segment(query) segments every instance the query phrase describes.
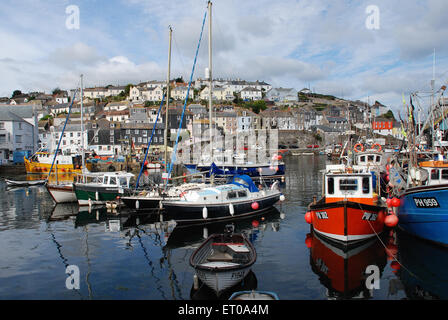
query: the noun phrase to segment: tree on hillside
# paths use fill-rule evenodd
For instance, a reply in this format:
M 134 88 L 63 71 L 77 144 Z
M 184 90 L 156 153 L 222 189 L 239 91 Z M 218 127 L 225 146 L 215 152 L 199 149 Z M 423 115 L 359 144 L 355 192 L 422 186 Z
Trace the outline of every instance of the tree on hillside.
M 125 88 L 125 96 L 129 96 L 130 90 L 130 88 L 134 85 L 132 84 L 127 84 Z
M 15 90 L 15 92 L 14 90 L 11 98 L 15 98 L 14 97 L 22 95 L 22 92 L 19 90 Z
M 56 88 L 52 91 L 52 94 L 55 95 L 62 93 L 62 90 L 58 87 Z
M 395 119 L 394 115 L 392 111 L 393 110 L 389 110 L 389 111 L 381 116 L 382 117 L 388 119 L 396 120 Z

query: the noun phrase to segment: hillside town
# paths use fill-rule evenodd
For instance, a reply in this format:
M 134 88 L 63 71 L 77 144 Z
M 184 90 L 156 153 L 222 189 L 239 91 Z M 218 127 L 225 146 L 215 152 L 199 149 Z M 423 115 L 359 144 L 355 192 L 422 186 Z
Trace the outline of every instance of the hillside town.
M 23 93 L 17 89 L 10 97 L 0 97 L 0 159 L 3 163 L 20 162 L 24 155 L 28 156 L 40 149 L 56 150 L 72 101 L 70 120 L 66 126 L 60 148 L 64 154 L 75 154 L 80 152 L 81 136 L 89 150 L 101 156 L 123 155 L 131 152 L 142 153 L 145 149 L 155 124 L 160 103 L 166 90 L 166 82 L 153 80 L 136 84 L 87 88 L 83 89 L 83 122 L 81 127 L 81 101 L 80 90 L 63 90 L 56 88 L 52 93 L 38 92 Z M 278 130 L 281 143 L 280 148 L 303 148 L 310 144 L 326 145 L 339 144 L 345 140 L 345 133 L 360 130 L 371 130 L 375 134 L 401 140 L 403 136 L 400 125 L 389 108 L 376 101 L 373 105 L 360 101 L 351 101 L 313 92 L 309 89 L 277 88 L 263 81 L 255 81 L 214 79 L 212 94 L 214 105 L 212 126 L 224 134 L 233 134 L 262 129 Z M 207 103 L 209 87 L 204 79 L 197 79 L 190 88 L 185 116 L 181 126 L 194 137 L 210 127 Z M 181 77 L 170 82 L 170 98 L 168 114 L 168 145 L 173 145 L 180 123 L 184 102 L 187 97 L 188 85 Z M 155 127 L 152 145 L 160 146 L 165 144 L 165 107 Z M 82 135 L 82 127 L 87 134 Z

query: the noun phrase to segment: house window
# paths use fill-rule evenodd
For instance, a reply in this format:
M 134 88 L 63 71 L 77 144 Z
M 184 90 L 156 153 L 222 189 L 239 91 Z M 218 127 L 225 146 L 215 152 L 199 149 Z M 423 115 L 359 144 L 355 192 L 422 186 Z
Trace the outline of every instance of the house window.
M 134 133 L 135 131 L 135 134 L 139 134 L 139 129 L 135 129 Z
M 21 130 L 22 130 L 22 123 L 18 123 L 18 129 Z
M 95 128 L 93 129 L 97 128 L 97 124 L 96 123 L 92 123 L 92 128 Z
M 97 142 L 98 144 L 99 140 L 98 136 L 95 136 L 94 141 L 96 144 Z
M 1 130 L 5 129 L 5 123 L 4 122 L 0 122 L 0 128 Z
M 126 134 L 130 134 L 130 129 L 127 129 L 126 132 Z
M 16 135 L 16 140 L 15 138 L 16 141 L 14 142 L 18 143 L 22 143 L 22 136 L 20 135 Z
M 0 144 L 6 143 L 6 135 L 2 134 L 4 135 L 0 135 Z
M 114 143 L 114 136 L 111 136 L 110 138 L 110 142 L 113 143 Z

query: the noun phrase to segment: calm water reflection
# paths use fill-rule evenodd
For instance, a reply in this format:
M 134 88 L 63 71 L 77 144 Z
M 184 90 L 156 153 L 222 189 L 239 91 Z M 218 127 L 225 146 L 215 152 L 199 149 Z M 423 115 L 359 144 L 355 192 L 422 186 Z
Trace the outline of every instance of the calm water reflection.
M 204 285 L 196 291 L 193 284 L 194 269 L 189 265 L 190 255 L 209 234 L 223 231 L 223 224 L 175 229 L 173 225 L 159 223 L 159 216 L 112 214 L 105 209 L 81 210 L 75 205 L 55 205 L 44 187 L 9 189 L 0 181 L 0 244 L 0 299 L 151 299 L 155 300 L 226 299 L 233 291 L 254 289 L 274 291 L 283 299 L 332 299 L 349 298 L 382 299 L 432 298 L 446 299 L 446 276 L 443 270 L 448 258 L 446 250 L 410 240 L 398 234 L 391 238 L 373 241 L 353 251 L 343 252 L 322 240 L 313 236 L 304 220 L 305 207 L 313 200 L 313 196 L 320 196 L 322 185 L 320 170 L 325 167 L 326 157 L 303 156 L 286 158 L 287 174 L 284 192 L 287 200 L 270 212 L 254 218 L 235 222 L 236 230 L 247 234 L 257 250 L 258 258 L 246 279 L 219 298 Z M 377 265 L 381 272 L 380 289 L 368 290 L 365 286 L 365 268 L 369 265 Z M 71 264 L 80 268 L 80 290 L 67 290 L 65 270 Z M 401 264 L 393 260 L 391 253 L 397 256 Z

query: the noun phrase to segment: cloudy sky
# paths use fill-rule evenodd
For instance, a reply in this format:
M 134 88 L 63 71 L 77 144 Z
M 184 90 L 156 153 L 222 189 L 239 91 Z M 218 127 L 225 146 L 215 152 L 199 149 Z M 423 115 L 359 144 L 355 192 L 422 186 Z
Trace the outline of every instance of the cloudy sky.
M 378 100 L 396 110 L 402 107 L 402 94 L 419 91 L 422 97 L 428 97 L 432 75 L 433 53 L 436 49 L 436 86 L 440 87 L 448 79 L 448 24 L 446 20 L 446 0 L 376 0 L 368 1 L 336 0 L 244 0 L 214 0 L 213 5 L 213 77 L 266 81 L 277 87 L 310 88 L 315 91 L 355 100 Z M 0 15 L 0 96 L 11 96 L 13 90 L 50 92 L 57 87 L 68 89 L 79 85 L 79 75 L 84 74 L 85 86 L 125 84 L 154 79 L 166 80 L 168 44 L 168 25 L 173 27 L 172 61 L 171 76 L 189 80 L 202 22 L 207 4 L 206 0 L 68 0 L 3 0 Z M 194 77 L 203 77 L 208 63 L 208 31 L 206 27 Z M 370 4 L 379 8 L 379 21 L 371 20 L 373 13 L 365 11 Z M 74 6 L 79 9 L 79 29 L 76 25 L 76 13 L 70 10 Z M 366 22 L 379 23 L 379 29 L 367 28 Z

